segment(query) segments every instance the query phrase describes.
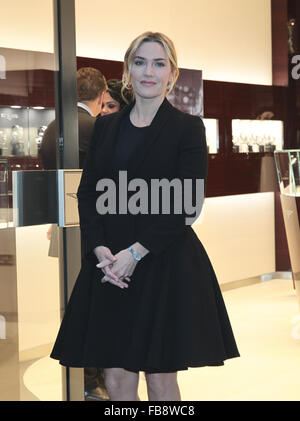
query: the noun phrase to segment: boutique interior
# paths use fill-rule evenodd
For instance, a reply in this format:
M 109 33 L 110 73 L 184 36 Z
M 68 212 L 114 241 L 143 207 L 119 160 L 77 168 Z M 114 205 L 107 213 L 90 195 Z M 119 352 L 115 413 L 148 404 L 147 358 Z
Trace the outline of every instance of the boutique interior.
M 207 191 L 201 214 L 192 226 L 205 248 L 215 270 L 241 356 L 227 361 L 222 367 L 201 367 L 179 372 L 178 381 L 183 401 L 300 401 L 300 233 L 298 216 L 300 211 L 300 78 L 295 71 L 295 56 L 300 61 L 300 7 L 298 0 L 185 0 L 152 0 L 150 8 L 141 0 L 115 1 L 113 5 L 99 0 L 72 0 L 75 5 L 76 55 L 77 69 L 88 66 L 100 69 L 107 79 L 121 79 L 124 54 L 132 39 L 147 30 L 165 32 L 173 41 L 177 50 L 180 77 L 169 99 L 174 106 L 203 118 L 208 149 L 208 170 Z M 48 401 L 85 400 L 83 369 L 77 368 L 67 375 L 64 367 L 50 357 L 65 306 L 62 276 L 64 262 L 59 251 L 51 255 L 48 231 L 54 221 L 22 223 L 16 203 L 18 198 L 16 188 L 17 172 L 43 172 L 43 166 L 39 156 L 39 150 L 45 130 L 56 114 L 55 85 L 55 12 L 53 0 L 14 0 L 1 7 L 0 46 L 0 401 Z M 77 215 L 71 214 L 66 224 L 80 243 Z M 145 376 L 140 372 L 139 394 L 140 400 L 148 400 Z M 78 178 L 76 174 L 75 185 L 64 186 L 66 190 L 75 191 Z M 79 269 L 78 264 L 73 270 L 75 279 Z M 66 393 L 67 380 L 72 383 Z

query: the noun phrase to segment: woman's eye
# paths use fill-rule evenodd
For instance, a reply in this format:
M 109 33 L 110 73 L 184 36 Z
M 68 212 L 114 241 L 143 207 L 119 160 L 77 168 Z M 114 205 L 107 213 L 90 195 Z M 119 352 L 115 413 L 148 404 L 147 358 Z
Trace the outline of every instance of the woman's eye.
M 165 65 L 165 63 L 163 62 L 158 62 L 155 64 L 159 67 L 164 67 Z
M 108 104 L 108 108 L 113 109 L 117 106 L 114 104 Z
M 143 64 L 143 61 L 139 60 L 137 60 L 133 63 L 136 65 L 138 65 L 138 66 Z

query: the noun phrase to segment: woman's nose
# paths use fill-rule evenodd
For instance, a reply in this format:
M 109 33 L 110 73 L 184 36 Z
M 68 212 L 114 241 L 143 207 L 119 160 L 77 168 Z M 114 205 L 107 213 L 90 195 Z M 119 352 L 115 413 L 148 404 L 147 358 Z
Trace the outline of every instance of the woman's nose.
M 150 76 L 153 75 L 153 69 L 152 62 L 151 64 L 150 62 L 146 64 L 145 69 L 145 74 Z

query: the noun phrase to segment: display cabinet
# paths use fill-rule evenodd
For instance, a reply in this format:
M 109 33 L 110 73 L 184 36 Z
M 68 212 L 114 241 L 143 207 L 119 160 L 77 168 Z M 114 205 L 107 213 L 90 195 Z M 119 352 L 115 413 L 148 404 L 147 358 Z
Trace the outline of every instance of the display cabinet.
M 15 105 L 17 106 L 0 106 L 0 155 L 5 156 L 27 156 L 36 157 L 45 131 L 48 125 L 55 117 L 55 110 L 50 108 L 40 107 L 24 107 Z
M 53 108 L 39 107 L 25 107 L 14 105 L 16 106 L 0 106 L 0 223 L 6 223 L 10 222 L 12 218 L 10 213 L 12 208 L 12 171 L 21 170 L 37 170 L 42 169 L 42 164 L 38 154 L 44 133 L 48 125 L 55 117 L 55 111 Z
M 282 150 L 284 143 L 284 128 L 283 121 L 269 120 L 257 120 L 235 119 L 232 122 L 232 134 L 233 152 L 239 152 L 243 153 L 254 152 L 273 152 L 276 150 Z

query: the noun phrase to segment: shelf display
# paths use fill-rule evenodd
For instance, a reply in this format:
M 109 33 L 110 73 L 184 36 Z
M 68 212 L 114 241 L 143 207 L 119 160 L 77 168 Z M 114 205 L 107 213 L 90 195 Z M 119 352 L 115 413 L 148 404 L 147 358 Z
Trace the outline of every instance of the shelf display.
M 253 152 L 273 152 L 276 150 L 282 150 L 284 142 L 283 136 L 284 130 L 283 121 L 271 120 L 246 120 L 234 119 L 232 122 L 232 132 L 233 152 L 240 152 L 244 153 Z
M 210 118 L 202 118 L 206 131 L 206 137 L 208 152 L 214 154 L 214 153 L 218 153 L 219 147 L 219 129 L 218 120 Z
M 48 125 L 55 117 L 55 110 L 51 109 L 36 107 L 20 107 L 16 106 L 6 107 L 0 107 L 0 155 L 5 156 L 29 156 L 36 157 L 45 131 Z
M 38 107 L 0 107 L 0 156 L 28 156 L 37 157 L 44 133 L 49 123 L 55 119 L 55 110 L 50 108 L 37 109 Z M 284 130 L 283 121 L 269 120 L 248 120 L 234 119 L 232 122 L 232 132 L 233 152 L 272 152 L 283 149 L 283 132 Z M 209 154 L 217 154 L 219 151 L 219 120 L 211 118 L 202 118 L 206 129 L 206 137 Z

